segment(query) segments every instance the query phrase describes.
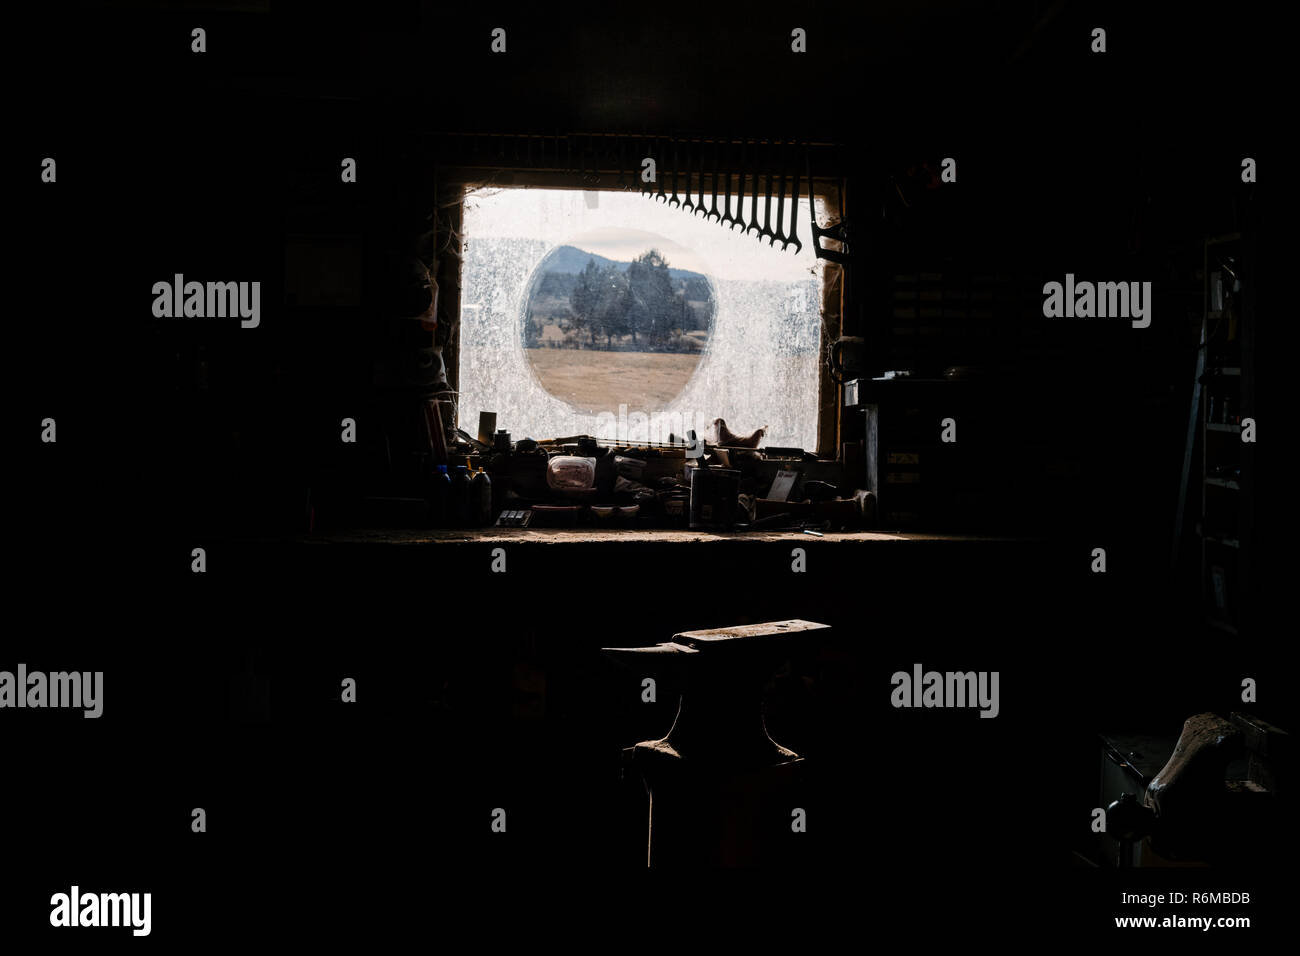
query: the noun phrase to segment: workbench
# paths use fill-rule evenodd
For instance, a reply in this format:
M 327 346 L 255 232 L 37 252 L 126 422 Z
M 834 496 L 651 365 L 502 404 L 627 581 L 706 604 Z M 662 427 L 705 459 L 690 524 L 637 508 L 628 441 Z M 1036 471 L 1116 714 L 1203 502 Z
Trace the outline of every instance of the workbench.
M 941 542 L 958 543 L 1030 542 L 1034 539 L 1020 537 L 867 531 L 851 532 L 824 532 L 821 536 L 792 531 L 774 532 L 610 529 L 518 528 L 491 527 L 478 529 L 432 530 L 378 529 L 320 532 L 283 539 L 305 544 L 379 544 L 394 545 L 498 543 L 503 544 L 578 544 L 611 543 L 694 544 L 707 543 L 788 543 L 792 545 Z

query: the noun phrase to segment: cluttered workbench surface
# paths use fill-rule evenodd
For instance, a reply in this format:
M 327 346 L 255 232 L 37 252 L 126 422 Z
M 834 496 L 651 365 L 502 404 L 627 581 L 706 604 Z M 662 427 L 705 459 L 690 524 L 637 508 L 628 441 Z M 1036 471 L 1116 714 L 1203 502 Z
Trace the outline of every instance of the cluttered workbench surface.
M 425 529 L 381 529 L 323 532 L 293 536 L 291 540 L 306 543 L 331 544 L 445 544 L 502 541 L 514 543 L 561 544 L 582 544 L 602 542 L 684 543 L 748 542 L 848 543 L 879 542 L 991 542 L 1024 541 L 1029 539 L 998 536 L 863 531 L 811 533 L 794 531 L 767 532 L 757 531 L 722 532 L 668 529 L 621 529 L 615 530 L 544 528 L 492 528 L 439 530 Z

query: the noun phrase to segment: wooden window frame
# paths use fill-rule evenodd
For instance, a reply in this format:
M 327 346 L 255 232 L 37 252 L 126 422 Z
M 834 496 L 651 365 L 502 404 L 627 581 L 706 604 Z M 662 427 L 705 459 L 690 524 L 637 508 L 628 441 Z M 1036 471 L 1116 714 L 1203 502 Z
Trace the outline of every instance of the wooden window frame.
M 562 170 L 485 165 L 440 167 L 437 172 L 435 230 L 436 272 L 439 288 L 439 328 L 447 330 L 438 336 L 449 387 L 459 393 L 459 323 L 462 283 L 462 248 L 458 240 L 463 236 L 463 204 L 467 192 L 481 188 L 531 188 L 614 192 L 627 191 L 598 180 L 618 174 L 600 170 L 582 174 Z M 832 380 L 827 357 L 832 344 L 843 332 L 843 266 L 824 260 L 819 308 L 821 323 L 818 369 L 818 429 L 815 453 L 821 460 L 839 460 L 843 390 Z M 810 192 L 822 199 L 825 209 L 839 209 L 840 181 L 815 177 Z M 699 188 L 699 177 L 686 174 L 684 189 Z M 813 240 L 809 233 L 804 240 L 806 249 Z

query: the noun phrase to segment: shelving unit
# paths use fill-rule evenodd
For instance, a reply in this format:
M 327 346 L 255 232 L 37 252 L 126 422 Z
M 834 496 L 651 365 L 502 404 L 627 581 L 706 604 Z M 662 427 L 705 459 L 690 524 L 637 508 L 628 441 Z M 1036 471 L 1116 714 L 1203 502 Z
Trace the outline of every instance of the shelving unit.
M 1253 376 L 1242 371 L 1254 368 L 1248 354 L 1253 307 L 1247 305 L 1241 234 L 1233 234 L 1207 239 L 1204 245 L 1204 308 L 1201 332 L 1202 354 L 1198 364 L 1197 391 L 1201 454 L 1199 519 L 1201 598 L 1208 623 L 1231 634 L 1237 632 L 1246 591 L 1244 540 L 1249 540 L 1249 511 L 1242 500 L 1253 486 L 1243 470 L 1247 465 L 1243 451 L 1241 420 L 1252 413 Z

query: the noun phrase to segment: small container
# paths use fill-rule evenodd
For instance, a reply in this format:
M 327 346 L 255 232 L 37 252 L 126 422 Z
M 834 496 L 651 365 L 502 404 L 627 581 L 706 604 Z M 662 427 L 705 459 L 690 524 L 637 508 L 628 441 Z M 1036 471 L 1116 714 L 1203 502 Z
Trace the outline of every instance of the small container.
M 448 497 L 447 518 L 448 526 L 458 528 L 469 527 L 471 519 L 470 498 L 470 488 L 471 480 L 466 465 L 455 466 L 451 479 L 450 492 Z
M 596 470 L 596 463 L 594 458 L 563 455 L 550 458 L 547 467 L 547 486 L 553 490 L 568 493 L 589 491 L 593 488 Z
M 430 477 L 428 494 L 429 510 L 429 526 L 437 528 L 446 527 L 448 519 L 448 509 L 451 491 L 451 479 L 446 465 L 437 465 Z
M 478 440 L 483 444 L 489 446 L 492 444 L 494 434 L 496 431 L 497 416 L 495 412 L 484 411 L 480 411 L 479 415 L 478 436 Z
M 470 507 L 470 522 L 473 527 L 484 527 L 492 524 L 492 483 L 486 471 L 480 468 L 474 475 L 472 479 L 469 493 Z
M 728 469 L 695 467 L 691 473 L 690 508 L 690 529 L 730 530 L 734 524 L 737 499 L 739 492 L 740 474 L 738 470 Z

